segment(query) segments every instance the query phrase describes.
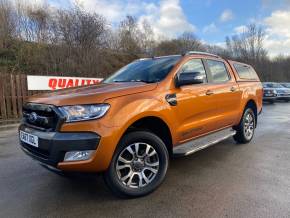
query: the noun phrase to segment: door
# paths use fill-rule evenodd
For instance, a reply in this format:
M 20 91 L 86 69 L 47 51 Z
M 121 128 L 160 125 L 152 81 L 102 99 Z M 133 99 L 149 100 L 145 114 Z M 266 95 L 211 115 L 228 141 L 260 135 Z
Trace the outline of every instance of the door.
M 215 127 L 218 129 L 233 125 L 236 120 L 239 113 L 240 107 L 240 102 L 242 93 L 239 89 L 238 85 L 235 80 L 234 76 L 227 63 L 223 61 L 219 60 L 208 59 L 204 61 L 206 69 L 209 73 L 208 78 L 209 76 L 209 83 L 212 84 L 211 90 L 213 94 L 212 96 L 216 99 L 216 123 Z
M 188 140 L 207 133 L 213 130 L 215 121 L 217 100 L 214 97 L 210 92 L 211 86 L 208 82 L 208 78 L 202 59 L 189 59 L 181 68 L 178 73 L 188 73 L 197 72 L 201 73 L 204 77 L 204 83 L 201 84 L 187 85 L 176 88 L 175 92 L 176 92 L 177 105 L 173 108 L 176 118 L 178 142 L 182 143 Z

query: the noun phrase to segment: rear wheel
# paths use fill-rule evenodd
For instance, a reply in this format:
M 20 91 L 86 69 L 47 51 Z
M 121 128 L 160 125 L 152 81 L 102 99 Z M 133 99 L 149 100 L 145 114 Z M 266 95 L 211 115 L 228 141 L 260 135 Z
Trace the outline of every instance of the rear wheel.
M 153 133 L 145 131 L 135 131 L 137 132 L 132 132 L 125 135 L 119 144 L 113 158 L 109 168 L 105 174 L 104 177 L 107 184 L 112 191 L 119 196 L 124 197 L 137 197 L 146 195 L 155 190 L 163 181 L 168 167 L 169 157 L 167 149 L 165 145 L 161 139 Z
M 242 144 L 248 143 L 251 141 L 254 135 L 256 124 L 256 119 L 254 111 L 251 108 L 247 108 L 244 112 L 244 113 L 239 125 L 235 128 L 237 132 L 234 136 L 234 140 L 239 143 L 244 143 Z

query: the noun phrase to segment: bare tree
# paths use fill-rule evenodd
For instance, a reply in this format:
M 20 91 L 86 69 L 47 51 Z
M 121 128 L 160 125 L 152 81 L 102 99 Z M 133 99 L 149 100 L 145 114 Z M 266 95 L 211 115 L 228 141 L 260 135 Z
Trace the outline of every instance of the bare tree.
M 264 31 L 262 27 L 255 24 L 250 24 L 245 28 L 244 32 L 238 35 L 236 35 L 232 37 L 227 37 L 226 40 L 227 48 L 234 58 L 251 61 L 256 61 L 256 62 L 265 58 L 267 54 L 267 53 L 263 46 L 263 43 L 265 35 Z
M 245 28 L 243 32 L 237 35 L 230 37 L 226 38 L 227 49 L 230 55 L 234 59 L 239 60 L 250 64 L 254 66 L 258 72 L 258 73 L 263 80 L 265 80 L 268 69 L 265 66 L 268 60 L 267 53 L 263 46 L 263 42 L 265 37 L 265 33 L 262 27 L 255 24 L 250 24 Z
M 14 17 L 14 11 L 12 7 L 11 2 L 6 0 L 0 0 L 0 48 L 6 48 L 10 45 L 8 45 L 15 35 L 16 29 L 16 25 Z
M 140 33 L 140 28 L 139 30 L 136 18 L 131 16 L 127 16 L 125 20 L 121 21 L 119 29 L 120 45 L 120 47 L 121 51 L 126 52 L 130 54 L 140 54 L 141 52 L 139 41 L 138 41 Z
M 156 42 L 154 32 L 151 26 L 147 20 L 143 20 L 141 24 L 141 29 L 140 33 L 138 37 L 139 37 L 138 41 L 140 42 L 140 45 L 142 52 L 143 53 L 148 56 L 153 56 L 154 54 L 154 47 L 156 46 Z
M 285 81 L 290 79 L 290 61 L 289 57 L 280 56 L 273 59 L 267 58 L 267 53 L 263 45 L 265 34 L 262 27 L 252 24 L 247 27 L 243 33 L 226 38 L 226 48 L 215 45 L 208 45 L 201 42 L 192 32 L 186 32 L 174 38 L 157 38 L 149 22 L 145 20 L 141 22 L 132 16 L 128 16 L 122 20 L 117 28 L 113 25 L 108 24 L 105 18 L 98 14 L 88 12 L 76 4 L 72 8 L 56 10 L 44 5 L 29 7 L 19 0 L 15 0 L 13 4 L 8 0 L 0 0 L 0 74 L 3 69 L 13 71 L 18 71 L 31 74 L 45 74 L 56 73 L 60 75 L 80 75 L 105 77 L 124 65 L 139 57 L 181 54 L 191 50 L 206 51 L 253 65 L 258 72 L 262 80 Z
M 178 39 L 180 43 L 180 49 L 181 53 L 184 53 L 188 51 L 204 51 L 205 49 L 201 42 L 197 38 L 194 33 L 190 32 L 184 32 Z

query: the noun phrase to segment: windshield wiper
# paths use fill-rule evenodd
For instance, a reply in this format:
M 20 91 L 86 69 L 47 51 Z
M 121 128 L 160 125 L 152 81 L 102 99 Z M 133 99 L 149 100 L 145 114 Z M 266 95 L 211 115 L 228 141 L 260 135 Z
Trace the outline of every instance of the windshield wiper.
M 135 79 L 131 80 L 116 80 L 112 81 L 117 83 L 120 82 L 137 82 L 150 83 L 154 83 L 154 81 L 150 81 L 138 79 Z

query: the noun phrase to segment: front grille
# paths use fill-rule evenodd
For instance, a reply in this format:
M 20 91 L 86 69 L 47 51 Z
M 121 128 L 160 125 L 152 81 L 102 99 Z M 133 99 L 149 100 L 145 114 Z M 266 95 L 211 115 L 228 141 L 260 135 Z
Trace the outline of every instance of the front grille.
M 56 109 L 54 106 L 42 104 L 28 103 L 23 106 L 23 119 L 25 124 L 33 128 L 44 131 L 55 131 L 60 120 L 60 118 L 56 111 Z

